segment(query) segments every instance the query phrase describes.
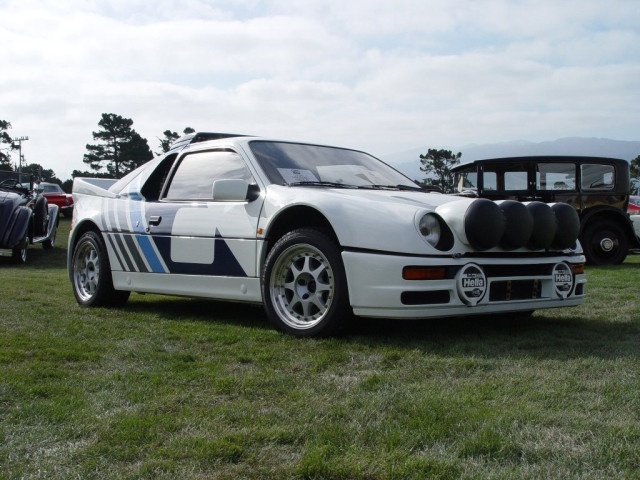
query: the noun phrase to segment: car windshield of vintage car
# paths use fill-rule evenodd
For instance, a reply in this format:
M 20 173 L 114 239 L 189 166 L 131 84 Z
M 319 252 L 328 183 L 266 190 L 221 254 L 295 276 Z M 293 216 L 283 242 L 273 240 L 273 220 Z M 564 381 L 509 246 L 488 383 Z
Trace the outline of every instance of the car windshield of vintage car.
M 13 189 L 26 190 L 30 191 L 32 189 L 31 176 L 30 174 L 20 173 L 8 171 L 0 171 L 0 188 L 9 189 Z
M 251 141 L 250 147 L 258 162 L 270 181 L 275 184 L 323 186 L 349 188 L 376 188 L 421 189 L 415 183 L 379 160 L 363 152 L 332 147 L 294 143 L 263 141 Z
M 456 172 L 454 177 L 454 181 L 455 189 L 457 193 L 461 193 L 469 191 L 476 191 L 478 182 L 477 181 L 477 170 L 475 166 L 474 166 L 469 169 Z

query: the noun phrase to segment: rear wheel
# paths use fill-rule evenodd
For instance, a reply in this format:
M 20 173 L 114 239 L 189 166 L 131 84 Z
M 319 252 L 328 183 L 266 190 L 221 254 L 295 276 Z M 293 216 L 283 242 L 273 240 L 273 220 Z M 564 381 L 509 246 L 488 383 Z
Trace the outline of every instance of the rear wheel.
M 120 306 L 125 304 L 131 292 L 115 290 L 113 285 L 109 260 L 104 242 L 98 233 L 90 231 L 83 234 L 75 246 L 72 261 L 72 282 L 74 294 L 79 304 L 90 307 L 107 306 Z
M 614 222 L 608 221 L 598 221 L 587 226 L 582 237 L 584 252 L 588 262 L 595 265 L 617 265 L 623 262 L 627 255 L 629 246 L 627 237 L 621 226 Z
M 36 199 L 34 207 L 33 221 L 34 229 L 34 237 L 40 237 L 46 235 L 47 225 L 47 202 L 45 198 L 41 196 Z
M 25 237 L 18 247 L 12 248 L 12 262 L 19 264 L 25 264 L 27 260 L 28 238 L 29 237 Z
M 57 226 L 58 225 L 54 226 L 53 230 L 49 238 L 43 242 L 43 248 L 46 249 L 50 249 L 54 248 L 57 232 Z
M 347 287 L 346 277 L 340 251 L 337 245 L 326 235 L 316 229 L 298 229 L 287 234 L 277 241 L 267 257 L 262 279 L 264 304 L 270 321 L 278 330 L 300 336 L 324 336 L 333 334 L 342 326 L 351 315 Z

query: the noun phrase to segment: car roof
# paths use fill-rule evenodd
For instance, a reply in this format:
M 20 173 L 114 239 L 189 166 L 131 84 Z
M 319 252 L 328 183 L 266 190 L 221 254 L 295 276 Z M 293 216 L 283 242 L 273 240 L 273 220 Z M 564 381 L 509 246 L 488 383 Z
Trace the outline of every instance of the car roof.
M 188 134 L 177 139 L 171 146 L 170 151 L 183 147 L 190 144 L 214 140 L 218 140 L 236 137 L 246 137 L 252 135 L 230 133 L 208 132 L 198 132 L 194 133 Z
M 616 158 L 592 156 L 553 155 L 540 155 L 538 156 L 521 156 L 493 158 L 483 159 L 459 165 L 453 168 L 452 171 L 458 171 L 473 166 L 481 165 L 487 163 L 498 164 L 521 163 L 581 163 L 591 163 L 608 164 L 624 166 L 628 166 L 629 162 L 627 160 Z

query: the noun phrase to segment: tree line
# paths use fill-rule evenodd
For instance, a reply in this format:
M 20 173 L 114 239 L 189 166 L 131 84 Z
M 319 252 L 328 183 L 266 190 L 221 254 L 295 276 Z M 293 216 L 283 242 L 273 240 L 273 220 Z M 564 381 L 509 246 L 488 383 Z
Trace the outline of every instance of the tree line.
M 89 177 L 120 178 L 154 157 L 147 140 L 139 135 L 133 127 L 133 120 L 113 113 L 103 113 L 98 123 L 98 129 L 92 133 L 93 139 L 96 143 L 86 145 L 86 152 L 83 157 L 83 161 L 91 169 L 86 171 L 73 170 L 71 179 L 62 182 L 51 169 L 45 169 L 37 163 L 31 163 L 22 167 L 22 171 L 34 174 L 39 180 L 60 184 L 64 190 L 70 192 L 73 178 L 80 176 Z M 453 192 L 453 167 L 459 164 L 462 156 L 460 152 L 454 153 L 450 150 L 438 149 L 428 149 L 426 154 L 419 155 L 420 169 L 425 175 L 424 179 L 416 182 L 426 187 L 435 187 L 446 193 Z M 0 170 L 12 170 L 11 153 L 16 147 L 8 132 L 12 124 L 5 120 L 0 120 Z M 180 136 L 177 132 L 165 130 L 162 137 L 158 137 L 160 150 L 154 154 L 160 155 L 169 151 L 172 145 Z M 640 155 L 630 162 L 630 172 L 632 180 L 631 190 L 640 189 Z M 196 133 L 192 127 L 186 127 L 182 134 Z
M 74 177 L 87 177 L 120 178 L 153 158 L 154 154 L 149 146 L 147 139 L 143 138 L 133 127 L 133 120 L 113 113 L 103 113 L 98 123 L 98 129 L 92 132 L 94 143 L 86 145 L 86 152 L 83 157 L 83 162 L 88 166 L 89 170 L 72 170 L 71 179 L 64 181 L 57 178 L 53 170 L 43 168 L 40 164 L 32 163 L 23 165 L 21 171 L 32 174 L 40 181 L 60 184 L 65 191 L 70 192 Z M 17 148 L 8 132 L 12 127 L 10 121 L 0 120 L 0 170 L 18 170 L 11 161 L 11 153 Z M 154 155 L 160 155 L 170 150 L 171 146 L 181 135 L 171 130 L 165 130 L 159 140 L 159 150 Z M 194 129 L 190 127 L 185 127 L 183 134 L 195 133 Z

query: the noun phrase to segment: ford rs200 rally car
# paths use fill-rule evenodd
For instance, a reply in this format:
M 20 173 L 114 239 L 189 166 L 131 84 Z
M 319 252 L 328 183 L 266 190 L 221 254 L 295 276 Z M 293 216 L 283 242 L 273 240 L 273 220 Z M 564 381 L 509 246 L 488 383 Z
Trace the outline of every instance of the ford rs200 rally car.
M 578 241 L 579 219 L 570 205 L 463 198 L 427 192 L 386 164 L 361 151 L 237 135 L 196 133 L 179 140 L 172 150 L 118 180 L 75 178 L 73 187 L 74 211 L 68 251 L 68 270 L 76 300 L 85 306 L 124 305 L 131 292 L 147 292 L 262 303 L 272 324 L 279 330 L 302 336 L 331 334 L 351 315 L 406 319 L 506 312 L 529 312 L 537 309 L 574 306 L 583 303 L 585 292 L 584 256 Z

